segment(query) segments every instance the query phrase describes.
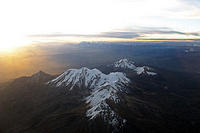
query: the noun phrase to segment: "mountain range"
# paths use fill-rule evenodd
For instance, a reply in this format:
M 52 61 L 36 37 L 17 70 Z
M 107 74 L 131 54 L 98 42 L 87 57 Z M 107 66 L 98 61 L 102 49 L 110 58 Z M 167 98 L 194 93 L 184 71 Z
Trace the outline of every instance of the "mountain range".
M 34 133 L 77 132 L 90 133 L 97 132 L 135 132 L 139 133 L 150 132 L 164 132 L 168 133 L 173 132 L 187 132 L 188 130 L 191 132 L 199 131 L 198 125 L 200 121 L 197 119 L 200 115 L 198 106 L 192 106 L 193 104 L 197 104 L 198 100 L 194 99 L 186 100 L 185 99 L 190 97 L 184 93 L 189 90 L 183 88 L 177 84 L 173 85 L 171 80 L 168 80 L 175 74 L 172 72 L 156 69 L 146 66 L 136 66 L 133 61 L 126 59 L 121 59 L 108 66 L 109 68 L 114 70 L 107 74 L 106 74 L 96 68 L 92 69 L 85 67 L 78 69 L 69 69 L 57 76 L 53 76 L 41 71 L 29 77 L 22 77 L 14 80 L 1 87 L 0 92 L 0 132 L 4 133 Z M 179 93 L 176 89 L 181 88 L 183 93 Z M 191 111 L 196 112 L 195 115 L 188 113 Z M 173 81 L 175 81 L 180 77 L 174 78 Z M 192 92 L 198 94 L 195 90 Z M 176 90 L 173 90 L 175 86 Z

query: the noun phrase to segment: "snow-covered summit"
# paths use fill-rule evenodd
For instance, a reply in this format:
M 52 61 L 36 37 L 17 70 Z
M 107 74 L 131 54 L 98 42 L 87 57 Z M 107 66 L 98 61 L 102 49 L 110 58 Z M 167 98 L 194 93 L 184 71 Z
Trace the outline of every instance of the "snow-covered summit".
M 127 59 L 120 59 L 120 60 L 115 62 L 114 65 L 114 67 L 118 68 L 129 69 L 135 69 L 136 67 L 134 64 L 134 62 L 130 61 Z
M 119 60 L 114 63 L 114 67 L 117 68 L 126 69 L 130 69 L 134 71 L 139 75 L 144 74 L 153 76 L 157 74 L 155 72 L 151 72 L 152 69 L 150 67 L 146 66 L 138 67 L 140 66 L 136 66 L 133 64 L 135 63 L 127 59 L 121 59 Z
M 113 125 L 119 124 L 123 119 L 115 114 L 115 113 L 107 103 L 108 102 L 105 101 L 110 100 L 117 104 L 120 100 L 118 96 L 118 92 L 123 92 L 126 88 L 130 81 L 126 76 L 124 73 L 118 72 L 111 73 L 106 75 L 97 69 L 89 69 L 85 67 L 84 67 L 80 69 L 70 69 L 63 73 L 61 75 L 47 83 L 53 85 L 57 87 L 66 87 L 70 89 L 68 90 L 73 90 L 75 86 L 81 88 L 81 87 L 88 88 L 90 92 L 90 95 L 85 98 L 87 104 L 89 104 L 89 108 L 86 113 L 86 116 L 92 119 L 96 118 L 97 116 L 101 116 L 108 122 Z
M 58 87 L 61 86 L 65 86 L 69 87 L 70 85 L 70 90 L 72 90 L 75 86 L 80 87 L 85 86 L 83 87 L 91 89 L 100 88 L 109 85 L 116 89 L 117 88 L 121 86 L 123 86 L 123 84 L 127 84 L 129 81 L 128 77 L 127 79 L 124 73 L 119 72 L 111 73 L 107 75 L 102 73 L 102 72 L 97 69 L 89 69 L 85 67 L 82 68 L 78 69 L 70 69 L 66 71 L 56 78 L 49 82 L 49 84 L 54 84 Z
M 151 75 L 152 76 L 157 75 L 157 73 L 153 72 L 151 72 L 151 68 L 150 68 L 146 66 L 141 66 L 143 67 L 136 67 L 135 71 L 136 71 L 138 75 L 143 74 Z

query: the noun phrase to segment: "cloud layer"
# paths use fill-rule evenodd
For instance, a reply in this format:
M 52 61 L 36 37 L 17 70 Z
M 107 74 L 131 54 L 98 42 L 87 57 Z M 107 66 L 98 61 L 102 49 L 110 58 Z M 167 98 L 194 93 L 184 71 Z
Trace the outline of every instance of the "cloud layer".
M 0 31 L 0 42 L 5 43 L 14 43 L 12 47 L 17 41 L 20 45 L 26 36 L 28 35 L 52 38 L 54 37 L 59 38 L 64 37 L 95 38 L 115 38 L 119 39 L 146 38 L 166 37 L 170 38 L 174 36 L 177 38 L 195 38 L 199 37 L 200 27 L 200 0 L 49 0 L 10 0 L 2 0 L 0 3 L 0 14 L 1 18 Z M 144 27 L 141 29 L 137 27 Z
M 135 29 L 130 29 L 117 31 L 107 32 L 102 32 L 98 34 L 64 34 L 60 33 L 50 34 L 39 34 L 29 35 L 29 37 L 36 38 L 57 38 L 70 37 L 74 37 L 93 38 L 110 38 L 129 39 L 153 39 L 150 37 L 154 36 L 157 36 L 157 39 L 164 35 L 167 37 L 173 35 L 177 36 L 177 39 L 187 39 L 185 38 L 191 39 L 195 39 L 199 38 L 200 40 L 200 32 L 182 32 L 169 29 L 171 28 L 163 27 L 139 27 Z M 183 38 L 179 38 L 179 36 L 185 37 Z M 156 37 L 153 38 L 156 39 Z M 170 38 L 171 37 L 167 38 L 170 39 Z M 163 39 L 165 39 L 164 37 Z

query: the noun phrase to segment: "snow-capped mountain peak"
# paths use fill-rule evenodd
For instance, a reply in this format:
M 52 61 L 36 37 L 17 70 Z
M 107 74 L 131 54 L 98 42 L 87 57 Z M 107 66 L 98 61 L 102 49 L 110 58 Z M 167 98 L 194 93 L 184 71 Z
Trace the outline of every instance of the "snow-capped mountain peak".
M 130 61 L 127 59 L 120 59 L 120 60 L 115 62 L 114 65 L 114 67 L 118 68 L 129 69 L 135 69 L 136 67 L 134 64 L 134 62 Z
M 124 74 L 120 72 L 111 73 L 107 75 L 102 73 L 102 72 L 97 69 L 89 69 L 85 67 L 84 67 L 80 69 L 70 69 L 65 72 L 59 76 L 55 79 L 49 82 L 50 84 L 54 84 L 58 87 L 61 86 L 65 86 L 69 87 L 71 84 L 70 90 L 71 90 L 76 86 L 80 87 L 83 86 L 86 88 L 93 89 L 102 87 L 106 85 L 110 85 L 114 88 L 116 88 L 123 84 L 125 84 L 129 82 L 129 80 L 130 79 L 126 78 L 125 74 Z
M 134 65 L 134 62 L 130 61 L 127 59 L 120 59 L 120 60 L 115 62 L 114 65 L 115 68 L 125 69 L 129 69 L 135 71 L 138 75 L 145 74 L 153 76 L 157 74 L 156 73 L 151 71 L 152 69 L 150 67 L 146 66 L 138 67 Z
M 134 70 L 136 71 L 138 75 L 143 74 L 151 75 L 152 76 L 157 75 L 157 73 L 153 72 L 151 72 L 151 68 L 150 68 L 146 66 L 141 66 L 143 67 L 138 67 Z
M 66 87 L 70 89 L 68 90 L 73 90 L 75 86 L 80 88 L 83 87 L 88 89 L 90 93 L 90 95 L 85 98 L 87 104 L 89 104 L 89 108 L 86 113 L 86 116 L 92 119 L 96 118 L 97 116 L 101 116 L 108 122 L 113 125 L 115 125 L 119 123 L 119 121 L 124 121 L 122 118 L 115 114 L 115 113 L 107 103 L 106 100 L 111 100 L 115 103 L 117 103 L 121 100 L 118 96 L 118 92 L 122 92 L 127 89 L 126 88 L 130 81 L 126 76 L 124 73 L 118 72 L 111 73 L 106 75 L 97 69 L 89 69 L 85 67 L 84 67 L 80 69 L 70 69 L 65 72 L 56 78 L 47 83 L 54 86 L 59 87 Z

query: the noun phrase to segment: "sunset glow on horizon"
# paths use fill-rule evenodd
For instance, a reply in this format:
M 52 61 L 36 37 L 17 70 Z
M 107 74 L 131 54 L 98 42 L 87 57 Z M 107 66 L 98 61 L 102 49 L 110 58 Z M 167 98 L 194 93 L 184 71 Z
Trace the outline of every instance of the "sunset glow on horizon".
M 163 38 L 164 39 L 200 39 L 200 2 L 196 0 L 170 0 L 166 1 L 162 0 L 100 0 L 102 1 L 94 0 L 67 0 L 69 1 L 61 0 L 54 0 L 50 1 L 44 0 L 21 0 L 17 1 L 13 0 L 0 1 L 0 12 L 1 18 L 0 29 L 0 51 L 9 50 L 19 46 L 23 46 L 23 45 L 46 40 L 47 41 L 77 42 L 86 41 L 133 41 Z

